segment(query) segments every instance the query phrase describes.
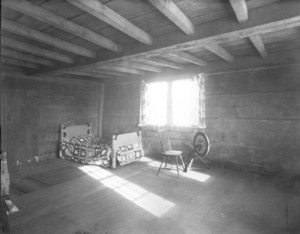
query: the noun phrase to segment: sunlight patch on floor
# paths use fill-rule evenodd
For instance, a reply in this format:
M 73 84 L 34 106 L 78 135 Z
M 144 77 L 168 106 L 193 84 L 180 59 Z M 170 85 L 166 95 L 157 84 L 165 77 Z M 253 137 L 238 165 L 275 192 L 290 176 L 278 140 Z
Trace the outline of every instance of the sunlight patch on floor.
M 155 216 L 160 217 L 163 215 L 176 205 L 175 204 L 157 195 L 152 193 L 145 189 L 133 183 L 118 176 L 116 176 L 112 173 L 104 169 L 94 166 L 83 166 L 79 168 L 87 174 L 93 178 L 98 180 L 107 187 L 112 189 L 127 199 Z
M 180 169 L 180 176 L 191 179 L 201 182 L 206 182 L 211 176 L 204 173 L 199 172 L 195 171 L 189 171 L 186 173 L 181 170 L 182 168 L 181 164 L 179 167 Z M 142 159 L 147 163 L 147 165 L 151 166 L 152 167 L 156 167 L 158 171 L 159 165 L 160 167 L 161 162 L 147 158 Z M 171 170 L 167 170 L 173 173 L 177 174 L 176 166 L 172 165 L 173 169 Z M 171 166 L 169 163 L 167 167 L 169 167 Z M 163 169 L 163 168 L 162 168 L 161 173 Z M 162 166 L 164 167 L 164 165 Z

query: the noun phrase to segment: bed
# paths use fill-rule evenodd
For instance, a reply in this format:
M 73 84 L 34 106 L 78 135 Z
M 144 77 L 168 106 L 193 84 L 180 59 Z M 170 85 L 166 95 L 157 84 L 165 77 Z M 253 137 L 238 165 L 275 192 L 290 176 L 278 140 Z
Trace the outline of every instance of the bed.
M 97 165 L 104 167 L 112 166 L 111 167 L 116 169 L 116 165 L 124 165 L 140 159 L 144 155 L 141 138 L 141 132 L 136 132 L 112 135 L 112 141 L 99 138 L 92 135 L 92 128 L 90 123 L 83 125 L 61 125 L 60 132 L 60 144 L 59 157 L 65 159 L 71 160 L 79 163 Z

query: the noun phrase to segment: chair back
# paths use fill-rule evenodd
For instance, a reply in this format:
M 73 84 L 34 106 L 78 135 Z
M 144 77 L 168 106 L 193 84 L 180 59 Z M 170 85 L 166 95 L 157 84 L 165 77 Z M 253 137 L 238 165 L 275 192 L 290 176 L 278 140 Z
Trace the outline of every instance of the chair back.
M 163 152 L 170 151 L 171 149 L 171 147 L 169 137 L 169 130 L 167 129 L 163 129 L 158 131 L 159 133 L 161 144 L 162 144 Z

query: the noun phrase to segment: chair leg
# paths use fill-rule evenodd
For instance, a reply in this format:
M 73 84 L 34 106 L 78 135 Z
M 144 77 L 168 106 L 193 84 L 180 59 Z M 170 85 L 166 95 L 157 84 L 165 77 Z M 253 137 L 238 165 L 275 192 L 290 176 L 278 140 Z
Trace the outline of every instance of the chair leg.
M 167 155 L 166 158 L 167 159 L 165 162 L 165 168 L 167 168 L 167 161 L 168 159 L 169 161 L 169 157 Z
M 179 181 L 179 172 L 178 161 L 178 157 L 176 157 L 176 163 L 177 169 L 178 179 Z
M 165 160 L 165 156 L 164 155 L 160 166 L 157 173 L 157 177 L 159 175 L 161 168 Z

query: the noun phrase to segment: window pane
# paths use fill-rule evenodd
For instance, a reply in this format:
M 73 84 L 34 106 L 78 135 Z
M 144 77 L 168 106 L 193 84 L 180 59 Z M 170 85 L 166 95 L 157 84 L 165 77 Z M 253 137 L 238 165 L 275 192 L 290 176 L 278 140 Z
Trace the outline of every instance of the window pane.
M 185 80 L 177 80 L 172 82 L 172 124 L 178 126 L 188 126 L 197 125 L 199 121 L 199 88 L 192 79 L 187 79 Z
M 167 84 L 166 82 L 155 82 L 147 84 L 145 95 L 146 106 L 145 107 L 145 122 L 146 124 L 155 125 L 166 125 L 167 123 L 167 93 L 168 89 Z

